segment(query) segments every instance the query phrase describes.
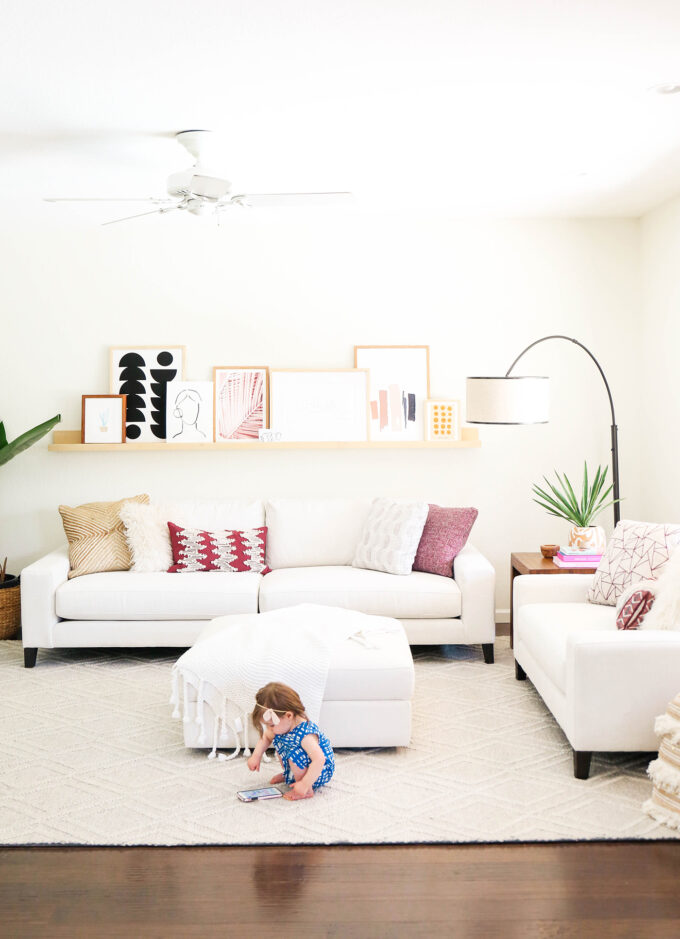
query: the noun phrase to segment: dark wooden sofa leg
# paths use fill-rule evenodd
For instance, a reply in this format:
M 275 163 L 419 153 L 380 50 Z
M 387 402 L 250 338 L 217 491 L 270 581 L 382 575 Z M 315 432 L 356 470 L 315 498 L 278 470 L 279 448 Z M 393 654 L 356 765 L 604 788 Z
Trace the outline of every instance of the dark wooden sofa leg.
M 484 661 L 487 664 L 494 664 L 494 643 L 483 643 L 482 646 Z
M 592 755 L 592 751 L 579 751 L 573 750 L 573 756 L 574 774 L 575 778 L 585 780 L 589 778 L 590 768 Z
M 36 664 L 38 649 L 36 648 L 24 648 L 24 664 L 25 668 L 33 668 Z
M 515 674 L 516 680 L 520 681 L 524 681 L 527 677 L 526 673 L 515 658 Z

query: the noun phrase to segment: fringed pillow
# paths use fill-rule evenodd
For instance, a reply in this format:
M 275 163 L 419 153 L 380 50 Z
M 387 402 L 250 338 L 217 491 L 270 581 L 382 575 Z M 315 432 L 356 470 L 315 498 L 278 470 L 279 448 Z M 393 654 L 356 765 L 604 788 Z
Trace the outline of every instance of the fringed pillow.
M 648 773 L 654 784 L 652 795 L 643 805 L 643 810 L 653 818 L 673 829 L 680 829 L 680 693 L 670 703 L 665 713 L 655 720 L 655 732 L 661 739 L 658 758 L 649 764 Z
M 652 608 L 656 596 L 657 582 L 650 580 L 644 580 L 631 585 L 621 595 L 616 606 L 617 617 L 616 622 L 617 629 L 624 630 L 631 630 L 641 628 L 643 622 Z

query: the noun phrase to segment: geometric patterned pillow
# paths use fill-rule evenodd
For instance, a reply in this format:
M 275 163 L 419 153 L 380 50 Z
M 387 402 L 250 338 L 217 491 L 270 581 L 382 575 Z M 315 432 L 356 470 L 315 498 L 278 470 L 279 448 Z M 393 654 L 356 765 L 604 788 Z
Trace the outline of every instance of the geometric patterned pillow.
M 87 574 L 101 572 L 130 570 L 131 556 L 126 541 L 123 522 L 119 513 L 126 502 L 149 503 L 149 497 L 146 493 L 127 500 L 125 499 L 114 502 L 102 502 L 85 504 L 75 507 L 60 505 L 59 510 L 69 545 L 70 569 L 68 575 L 68 579 Z
M 223 571 L 221 572 L 252 572 L 265 574 L 269 572 L 265 559 L 267 527 L 241 531 L 230 531 L 226 530 L 210 532 L 192 528 L 183 528 L 168 521 L 174 564 L 167 569 L 171 573 Z
M 632 585 L 643 580 L 656 580 L 676 545 L 680 544 L 680 526 L 628 521 L 620 521 L 617 525 L 596 572 L 587 597 L 588 601 L 594 603 L 615 606 L 623 592 Z
M 645 580 L 634 583 L 621 594 L 616 606 L 616 625 L 618 630 L 636 630 L 642 627 L 643 622 L 651 609 L 656 597 L 657 581 Z

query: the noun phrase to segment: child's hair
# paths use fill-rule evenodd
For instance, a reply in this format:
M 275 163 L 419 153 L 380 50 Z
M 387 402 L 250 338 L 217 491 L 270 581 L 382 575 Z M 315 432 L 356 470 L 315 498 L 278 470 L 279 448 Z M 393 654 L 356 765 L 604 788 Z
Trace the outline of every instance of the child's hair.
M 303 703 L 295 690 L 285 684 L 277 682 L 271 682 L 258 690 L 256 694 L 256 703 L 252 715 L 252 723 L 257 731 L 262 735 L 262 720 L 264 712 L 269 709 L 273 710 L 278 716 L 290 711 L 295 716 L 307 718 Z

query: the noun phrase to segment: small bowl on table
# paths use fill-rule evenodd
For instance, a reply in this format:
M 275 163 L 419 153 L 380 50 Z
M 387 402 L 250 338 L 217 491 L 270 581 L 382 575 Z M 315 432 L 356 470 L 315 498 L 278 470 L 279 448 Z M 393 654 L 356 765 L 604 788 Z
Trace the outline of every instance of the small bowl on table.
M 539 546 L 543 558 L 550 559 L 556 556 L 560 549 L 560 545 L 548 544 Z

